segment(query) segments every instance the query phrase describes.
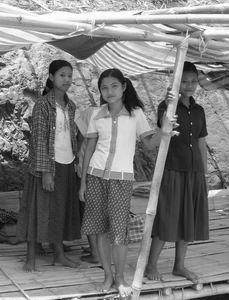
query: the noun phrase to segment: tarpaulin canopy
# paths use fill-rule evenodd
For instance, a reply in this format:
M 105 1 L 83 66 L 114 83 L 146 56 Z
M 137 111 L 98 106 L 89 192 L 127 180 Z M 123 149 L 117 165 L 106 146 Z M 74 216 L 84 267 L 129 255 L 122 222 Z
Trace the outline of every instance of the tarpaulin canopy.
M 229 63 L 229 4 L 200 7 L 165 9 L 150 11 L 97 12 L 80 14 L 59 11 L 40 13 L 31 12 L 0 3 L 0 55 L 8 51 L 28 46 L 35 43 L 48 43 L 69 53 L 81 60 L 86 59 L 101 69 L 112 67 L 120 68 L 125 73 L 130 75 L 154 71 L 168 71 L 173 69 L 176 55 L 176 45 L 181 43 L 189 35 L 189 45 L 187 55 L 187 60 L 194 62 L 198 65 L 199 69 L 206 72 L 213 71 L 219 72 L 221 81 L 223 75 L 228 75 Z M 217 75 L 213 75 L 214 81 L 218 80 Z M 222 83 L 227 85 L 227 80 Z

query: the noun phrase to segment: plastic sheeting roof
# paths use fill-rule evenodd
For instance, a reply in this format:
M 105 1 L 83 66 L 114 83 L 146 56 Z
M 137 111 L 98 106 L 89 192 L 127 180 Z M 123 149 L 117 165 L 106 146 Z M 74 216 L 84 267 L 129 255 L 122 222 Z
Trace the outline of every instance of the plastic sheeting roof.
M 222 71 L 227 71 L 229 65 L 229 25 L 219 25 L 186 24 L 179 22 L 176 24 L 173 20 L 170 25 L 165 20 L 164 24 L 158 22 L 145 24 L 131 24 L 126 21 L 122 24 L 117 21 L 119 17 L 123 20 L 140 16 L 146 16 L 151 17 L 155 12 L 130 12 L 126 11 L 122 12 L 97 12 L 85 14 L 77 14 L 65 12 L 51 12 L 40 14 L 30 12 L 7 5 L 0 4 L 0 55 L 12 50 L 25 47 L 35 43 L 48 43 L 69 53 L 81 60 L 86 59 L 91 63 L 102 69 L 113 67 L 121 68 L 124 73 L 131 75 L 153 71 L 159 71 L 172 70 L 175 62 L 176 49 L 172 40 L 178 39 L 183 40 L 188 34 L 190 37 L 190 42 L 187 54 L 187 60 L 197 63 L 200 69 L 204 71 L 218 71 L 222 78 Z M 108 25 L 96 22 L 97 19 L 101 19 L 104 14 L 107 20 L 115 19 L 114 25 L 110 20 Z M 207 35 L 212 29 L 217 30 L 215 35 Z M 217 77 L 218 76 L 214 76 L 214 81 Z

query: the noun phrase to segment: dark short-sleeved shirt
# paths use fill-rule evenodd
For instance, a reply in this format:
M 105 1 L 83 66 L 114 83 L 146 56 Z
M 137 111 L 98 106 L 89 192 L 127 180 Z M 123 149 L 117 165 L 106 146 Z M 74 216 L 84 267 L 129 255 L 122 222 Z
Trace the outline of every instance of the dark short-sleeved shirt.
M 55 155 L 54 144 L 55 140 L 56 120 L 56 105 L 53 91 L 51 90 L 48 94 L 44 96 L 37 100 L 34 106 L 32 114 L 32 123 L 30 145 L 29 149 L 28 166 L 28 171 L 35 176 L 41 176 L 42 172 L 49 172 L 55 175 Z M 74 118 L 76 106 L 68 97 L 65 93 L 65 100 L 68 106 L 68 109 L 70 128 L 71 141 L 73 153 L 76 157 L 77 151 L 76 130 L 76 125 L 74 122 Z
M 207 136 L 207 132 L 205 115 L 203 107 L 196 103 L 194 99 L 190 96 L 190 105 L 188 109 L 179 99 L 176 111 L 176 113 L 178 116 L 177 123 L 180 125 L 175 130 L 179 131 L 181 135 L 172 137 L 170 143 L 166 161 L 165 168 L 170 170 L 183 171 L 204 172 L 204 168 L 201 153 L 198 144 L 198 139 Z M 165 101 L 162 101 L 158 107 L 158 125 L 160 128 L 160 121 L 167 107 Z

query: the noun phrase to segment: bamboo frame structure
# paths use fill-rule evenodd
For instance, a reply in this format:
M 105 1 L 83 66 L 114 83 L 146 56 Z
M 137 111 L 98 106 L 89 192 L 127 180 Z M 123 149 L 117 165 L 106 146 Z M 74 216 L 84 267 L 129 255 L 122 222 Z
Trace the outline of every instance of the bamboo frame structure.
M 163 42 L 173 44 L 178 44 L 182 42 L 184 38 L 183 36 L 161 33 L 152 33 L 144 30 L 133 28 L 135 29 L 119 28 L 106 25 L 94 27 L 92 24 L 80 23 L 86 20 L 79 20 L 81 22 L 49 20 L 33 16 L 23 15 L 16 17 L 15 15 L 0 13 L 0 26 L 3 27 L 20 29 L 25 30 L 32 30 L 42 32 L 46 32 L 56 33 L 64 35 L 75 35 L 84 34 L 89 35 L 92 37 L 99 37 L 108 38 L 115 41 L 144 41 Z M 200 32 L 198 37 L 189 37 L 189 45 L 192 46 L 199 47 L 203 40 L 200 43 L 200 35 L 206 39 L 207 48 L 218 50 L 218 49 L 227 50 L 229 49 L 229 44 L 222 40 L 222 41 L 211 40 L 211 38 L 219 37 L 222 38 L 229 38 L 229 30 L 213 29 L 207 29 Z M 229 16 L 228 21 L 229 23 Z
M 143 237 L 135 273 L 132 285 L 133 293 L 132 300 L 138 300 L 139 298 L 145 268 L 149 254 L 150 247 L 151 243 L 151 236 L 152 228 L 156 212 L 160 187 L 169 145 L 171 137 L 170 135 L 163 135 L 161 139 L 152 182 L 148 204 L 146 212 L 146 217 Z M 175 101 L 169 104 L 168 105 L 166 114 L 169 119 L 174 116 L 178 102 L 179 90 L 182 74 L 183 66 L 187 51 L 188 47 L 188 38 L 185 38 L 181 44 L 177 48 L 177 53 L 176 58 L 173 78 L 172 89 L 175 95 Z M 171 129 L 171 125 L 166 123 L 163 125 L 163 129 L 168 133 Z
M 224 24 L 229 25 L 229 14 L 182 14 L 170 15 L 172 14 L 156 15 L 137 15 L 125 16 L 127 15 L 122 16 L 122 14 L 115 12 L 111 14 L 103 14 L 103 16 L 97 16 L 99 17 L 87 15 L 76 15 L 74 20 L 80 23 L 93 23 L 94 25 L 103 24 L 109 25 L 120 24 L 178 24 L 220 24 Z
M 178 44 L 182 43 L 184 36 L 179 36 L 161 33 L 151 33 L 146 31 L 140 30 L 135 29 L 135 30 L 131 29 L 131 30 L 115 28 L 107 26 L 105 27 L 99 27 L 92 30 L 91 36 L 95 36 L 107 38 L 112 38 L 117 41 L 143 41 L 164 42 L 174 44 Z M 220 46 L 220 48 L 225 50 L 229 49 L 229 44 L 222 41 L 208 40 L 207 41 L 207 47 L 218 50 Z M 189 46 L 195 46 L 200 47 L 200 42 L 199 38 L 195 38 L 189 37 Z M 209 38 L 210 34 L 215 36 L 220 35 L 221 30 L 213 30 L 205 37 Z M 229 37 L 229 31 L 227 31 L 227 36 L 225 29 L 222 34 L 223 37 Z
M 177 99 L 172 103 L 168 105 L 167 116 L 171 117 L 175 114 L 183 66 L 188 46 L 200 46 L 200 36 L 206 40 L 207 48 L 224 50 L 229 49 L 229 43 L 222 40 L 229 37 L 229 27 L 217 29 L 210 29 L 196 30 L 193 35 L 188 38 L 172 34 L 158 33 L 154 33 L 139 29 L 124 29 L 117 27 L 108 26 L 106 25 L 157 24 L 191 24 L 201 24 L 205 23 L 212 24 L 229 24 L 229 4 L 222 6 L 211 6 L 206 14 L 206 9 L 200 7 L 192 8 L 180 8 L 165 10 L 159 10 L 155 12 L 148 12 L 137 15 L 126 16 L 115 12 L 111 18 L 111 15 L 95 17 L 89 14 L 81 15 L 72 15 L 66 22 L 65 20 L 51 19 L 49 14 L 40 16 L 33 14 L 23 14 L 22 11 L 17 11 L 17 17 L 13 14 L 0 13 L 0 26 L 19 29 L 32 30 L 37 30 L 41 32 L 45 32 L 56 33 L 70 36 L 74 35 L 85 34 L 91 37 L 102 37 L 117 41 L 145 41 L 169 43 L 177 47 L 177 52 L 172 89 Z M 144 271 L 148 256 L 151 243 L 151 232 L 156 212 L 159 191 L 166 158 L 171 136 L 163 136 L 161 140 L 159 151 L 151 187 L 148 205 L 146 212 L 146 217 L 143 240 L 141 246 L 134 278 L 132 285 L 133 289 L 133 293 L 132 300 L 138 300 L 141 290 Z M 183 299 L 183 293 L 175 290 L 176 299 Z M 170 129 L 170 124 L 163 125 L 168 132 Z M 197 292 L 191 290 L 190 295 Z M 228 292 L 228 286 L 224 287 Z M 152 295 L 148 299 L 153 299 Z M 199 15 L 191 15 L 194 13 Z

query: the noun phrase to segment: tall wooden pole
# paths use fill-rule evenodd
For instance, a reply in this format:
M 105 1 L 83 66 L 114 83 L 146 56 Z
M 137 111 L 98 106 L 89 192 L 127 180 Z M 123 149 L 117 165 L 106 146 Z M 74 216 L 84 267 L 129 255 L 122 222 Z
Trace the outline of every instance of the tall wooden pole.
M 148 204 L 146 212 L 146 216 L 143 239 L 142 240 L 138 259 L 134 277 L 132 285 L 133 291 L 132 300 L 138 300 L 141 290 L 145 267 L 148 259 L 151 242 L 151 236 L 152 228 L 156 212 L 161 181 L 163 173 L 169 145 L 170 141 L 170 135 L 163 135 L 160 143 L 159 150 L 152 182 Z M 186 56 L 188 45 L 188 37 L 183 42 L 177 46 L 177 51 L 174 72 L 173 76 L 172 91 L 175 95 L 175 101 L 169 104 L 166 113 L 169 118 L 173 117 L 176 111 L 177 104 L 179 95 L 179 90 L 182 74 L 184 62 Z M 164 124 L 163 127 L 168 133 L 171 129 L 171 124 Z

